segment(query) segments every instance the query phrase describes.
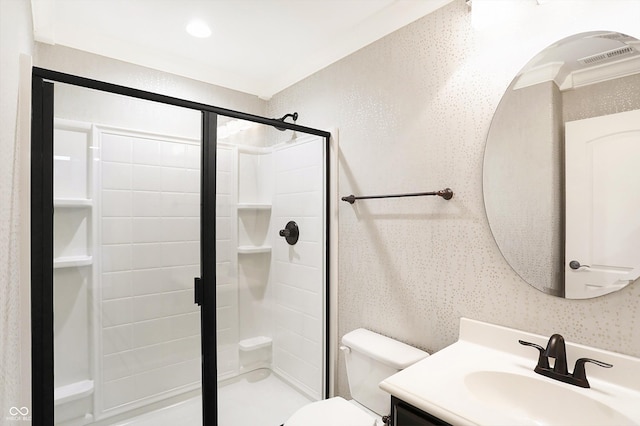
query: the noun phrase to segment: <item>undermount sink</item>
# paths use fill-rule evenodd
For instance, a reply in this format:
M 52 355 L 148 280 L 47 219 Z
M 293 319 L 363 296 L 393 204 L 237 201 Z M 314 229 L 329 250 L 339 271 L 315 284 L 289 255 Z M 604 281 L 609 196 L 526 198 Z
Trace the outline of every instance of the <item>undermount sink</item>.
M 583 387 L 534 372 L 540 358 L 531 347 L 520 344 L 520 339 L 544 348 L 550 337 L 473 320 L 461 318 L 459 341 L 380 382 L 380 387 L 395 397 L 452 425 L 461 426 L 489 425 L 494 426 L 565 426 L 640 425 L 640 359 L 625 355 L 566 341 L 566 364 L 572 376 L 575 371 L 575 365 L 578 359 L 586 358 L 612 364 L 612 369 L 587 364 L 586 373 L 590 387 Z
M 571 425 L 578 424 L 585 425 L 592 424 L 613 425 L 634 424 L 632 420 L 606 405 L 592 398 L 586 396 L 573 390 L 570 385 L 557 384 L 547 379 L 539 379 L 517 374 L 494 371 L 478 371 L 465 375 L 464 384 L 473 396 L 494 409 L 509 413 L 515 417 L 531 420 L 534 424 L 545 425 Z

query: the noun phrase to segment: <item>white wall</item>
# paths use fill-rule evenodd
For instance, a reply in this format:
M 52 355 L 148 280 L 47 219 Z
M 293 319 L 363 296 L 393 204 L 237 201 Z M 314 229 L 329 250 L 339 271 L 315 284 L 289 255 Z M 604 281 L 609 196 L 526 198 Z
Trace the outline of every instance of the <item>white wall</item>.
M 339 202 L 339 336 L 357 327 L 366 327 L 433 352 L 457 340 L 460 316 L 464 316 L 543 334 L 562 333 L 569 340 L 640 357 L 640 288 L 636 285 L 602 298 L 578 301 L 564 300 L 545 295 L 523 282 L 503 259 L 490 233 L 484 209 L 481 183 L 484 145 L 493 113 L 510 81 L 530 58 L 553 42 L 576 32 L 595 30 L 619 30 L 640 38 L 639 1 L 550 1 L 538 7 L 534 1 L 496 2 L 500 9 L 487 15 L 491 22 L 476 22 L 479 29 L 474 29 L 471 14 L 463 0 L 457 1 L 332 65 L 274 96 L 269 104 L 268 116 L 278 116 L 294 108 L 301 115 L 297 123 L 322 128 L 336 127 L 340 130 L 339 195 L 388 193 L 438 190 L 450 186 L 456 194 L 451 201 L 429 198 L 359 202 L 353 205 Z M 339 393 L 349 395 L 342 356 L 339 363 Z
M 28 258 L 28 248 L 21 242 L 21 234 L 27 226 L 28 213 L 20 209 L 21 197 L 27 195 L 24 191 L 28 184 L 24 179 L 24 162 L 28 163 L 28 152 L 29 100 L 22 98 L 19 105 L 18 94 L 21 81 L 20 69 L 20 54 L 32 55 L 33 43 L 29 2 L 21 0 L 1 0 L 0 6 L 0 285 L 0 424 L 9 416 L 10 407 L 30 407 L 30 393 L 29 296 L 28 277 L 24 276 L 25 268 L 28 273 L 28 264 L 21 264 L 20 259 Z M 26 122 L 27 132 L 18 130 L 18 124 Z M 22 84 L 31 85 L 22 75 Z M 21 105 L 22 116 L 17 116 Z

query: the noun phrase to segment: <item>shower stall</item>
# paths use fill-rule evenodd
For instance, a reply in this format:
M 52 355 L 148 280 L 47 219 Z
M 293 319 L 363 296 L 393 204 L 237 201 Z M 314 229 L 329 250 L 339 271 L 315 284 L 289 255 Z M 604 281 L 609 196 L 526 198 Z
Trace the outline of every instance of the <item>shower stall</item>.
M 33 424 L 80 425 L 149 425 L 198 424 L 228 426 L 282 424 L 299 406 L 328 396 L 328 196 L 328 133 L 278 121 L 105 84 L 101 85 L 76 77 L 40 70 L 34 73 L 32 224 Z
M 324 143 L 322 138 L 290 131 L 280 132 L 270 127 L 229 119 L 219 127 L 217 149 L 217 193 L 216 204 L 217 238 L 217 309 L 219 412 L 220 424 L 282 424 L 293 411 L 306 403 L 323 398 L 325 377 L 325 279 L 326 271 L 324 214 L 325 210 Z M 293 222 L 298 232 L 296 239 L 286 237 Z M 251 387 L 264 386 L 263 393 L 252 396 Z M 246 409 L 249 399 L 253 409 Z

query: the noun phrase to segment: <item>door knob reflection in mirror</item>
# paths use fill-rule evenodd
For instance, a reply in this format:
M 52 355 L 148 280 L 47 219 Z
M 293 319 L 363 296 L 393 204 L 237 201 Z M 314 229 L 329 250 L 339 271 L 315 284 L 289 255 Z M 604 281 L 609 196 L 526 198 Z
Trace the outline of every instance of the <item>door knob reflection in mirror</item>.
M 573 260 L 569 263 L 569 267 L 574 270 L 577 270 L 581 268 L 589 268 L 589 265 L 581 265 L 578 261 L 574 260 Z
M 295 221 L 290 221 L 286 224 L 285 229 L 279 230 L 279 235 L 285 239 L 289 245 L 294 245 L 297 243 L 299 236 L 299 228 Z

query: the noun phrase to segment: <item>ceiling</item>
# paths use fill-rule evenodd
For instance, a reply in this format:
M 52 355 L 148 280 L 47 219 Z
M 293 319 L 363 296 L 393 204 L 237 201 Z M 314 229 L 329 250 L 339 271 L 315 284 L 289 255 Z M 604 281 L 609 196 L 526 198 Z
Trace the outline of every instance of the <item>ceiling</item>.
M 446 4 L 453 0 L 32 0 L 35 41 L 61 45 L 156 69 L 256 95 L 266 99 L 315 72 Z M 207 23 L 213 32 L 209 38 L 196 38 L 186 33 L 185 27 L 194 18 Z

